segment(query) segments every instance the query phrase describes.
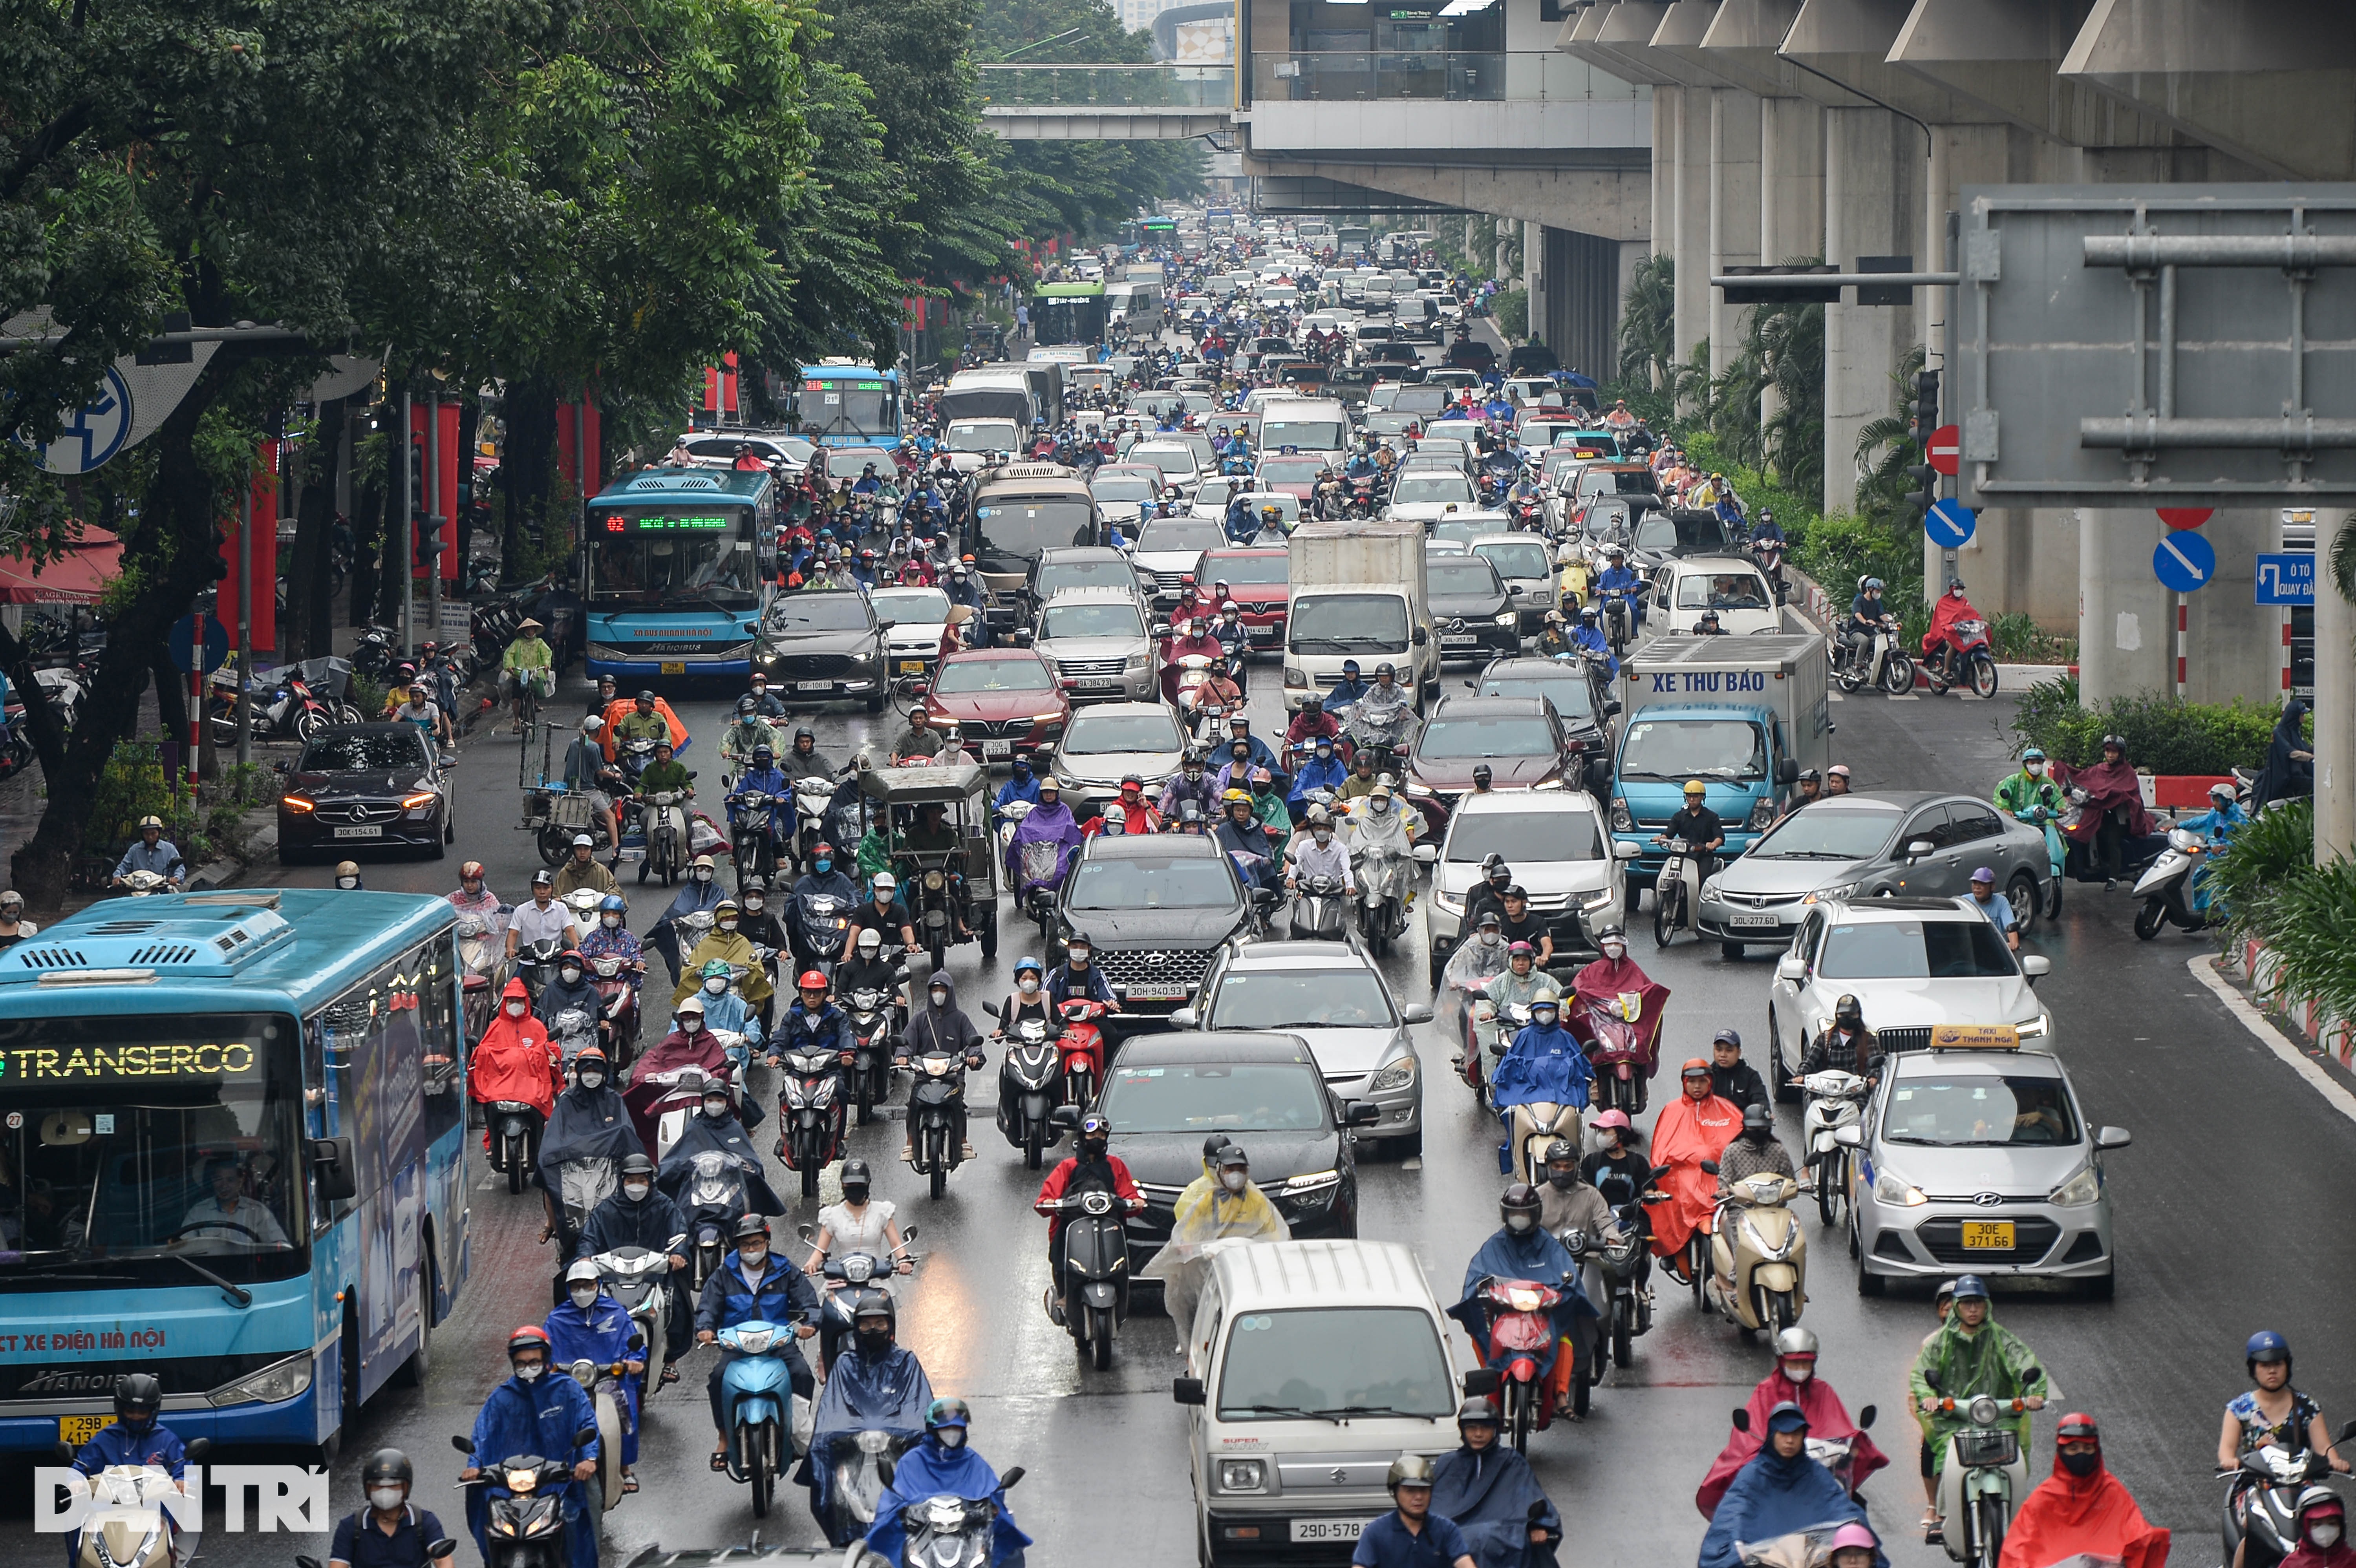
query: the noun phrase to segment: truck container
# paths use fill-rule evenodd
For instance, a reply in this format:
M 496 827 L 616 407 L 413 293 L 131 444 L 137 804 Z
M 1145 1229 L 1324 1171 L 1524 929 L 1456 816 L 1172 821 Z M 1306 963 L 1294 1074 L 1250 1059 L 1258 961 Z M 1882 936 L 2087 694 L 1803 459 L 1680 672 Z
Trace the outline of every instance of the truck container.
M 1400 683 L 1415 693 L 1419 709 L 1438 694 L 1439 650 L 1429 612 L 1424 530 L 1419 523 L 1355 522 L 1305 522 L 1292 534 L 1289 553 L 1290 589 L 1285 659 L 1285 699 L 1288 709 L 1297 709 L 1310 693 L 1329 688 L 1340 680 L 1344 660 L 1355 659 L 1370 682 L 1377 664 L 1393 663 Z

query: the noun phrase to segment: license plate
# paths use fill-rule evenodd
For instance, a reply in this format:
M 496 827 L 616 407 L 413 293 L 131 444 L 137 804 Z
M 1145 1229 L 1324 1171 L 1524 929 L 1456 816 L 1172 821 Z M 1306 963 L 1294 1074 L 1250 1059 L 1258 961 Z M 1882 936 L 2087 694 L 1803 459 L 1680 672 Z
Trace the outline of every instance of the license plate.
M 337 839 L 362 839 L 381 837 L 383 831 L 382 824 L 361 826 L 340 826 L 334 829 L 333 837 Z
M 1450 635 L 1442 637 L 1443 645 L 1451 646 L 1474 645 L 1479 640 L 1477 635 Z
M 684 676 L 686 672 L 685 661 L 662 661 L 659 666 L 659 673 L 664 676 Z
M 1281 627 L 1271 625 L 1249 628 L 1248 635 L 1252 641 L 1274 641 L 1281 635 Z
M 1171 1000 L 1183 999 L 1189 992 L 1189 987 L 1183 985 L 1159 984 L 1132 984 L 1128 988 L 1128 997 L 1132 1000 Z
M 901 673 L 907 674 L 922 673 L 925 667 L 924 660 L 919 659 L 903 659 L 898 662 L 898 668 Z
M 1295 1519 L 1290 1521 L 1290 1540 L 1294 1542 L 1346 1542 L 1357 1541 L 1365 1529 L 1364 1521 L 1355 1520 L 1313 1520 Z
M 1779 927 L 1780 922 L 1777 916 L 1768 913 L 1730 914 L 1728 921 L 1729 927 L 1740 929 L 1773 929 Z
M 1117 677 L 1087 677 L 1080 680 L 1078 684 L 1083 687 L 1094 689 L 1098 689 L 1117 687 L 1120 683 Z
M 1012 743 L 1011 740 L 983 740 L 981 748 L 984 759 L 1008 759 L 1012 755 Z
M 59 1441 L 78 1450 L 99 1431 L 114 1423 L 115 1417 L 110 1414 L 60 1416 L 59 1421 Z
M 1966 1221 L 1961 1224 L 1961 1246 L 1968 1250 L 2013 1250 L 2016 1245 L 2014 1221 Z
M 833 689 L 835 683 L 830 680 L 800 680 L 796 683 L 796 689 L 807 692 L 829 692 Z

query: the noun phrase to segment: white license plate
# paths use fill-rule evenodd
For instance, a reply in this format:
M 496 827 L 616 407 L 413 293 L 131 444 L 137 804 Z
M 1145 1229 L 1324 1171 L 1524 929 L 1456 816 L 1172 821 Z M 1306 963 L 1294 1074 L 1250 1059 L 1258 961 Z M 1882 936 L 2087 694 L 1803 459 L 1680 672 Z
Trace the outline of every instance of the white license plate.
M 1272 641 L 1280 637 L 1282 627 L 1270 625 L 1248 628 L 1248 635 L 1252 641 Z
M 981 744 L 982 753 L 985 759 L 1009 759 L 1012 753 L 1012 741 L 1009 740 L 984 740 Z
M 384 830 L 382 825 L 368 825 L 364 826 L 340 826 L 334 829 L 333 837 L 337 839 L 359 839 L 381 837 Z
M 1128 988 L 1128 998 L 1133 1000 L 1172 1000 L 1182 999 L 1189 994 L 1190 987 L 1183 985 L 1153 984 L 1132 984 Z
M 1742 914 L 1730 914 L 1727 923 L 1730 927 L 1739 929 L 1777 928 L 1780 924 L 1779 917 L 1767 913 L 1757 913 Z
M 1119 677 L 1084 677 L 1077 682 L 1079 686 L 1093 689 L 1109 688 L 1119 685 Z
M 1313 1520 L 1295 1519 L 1290 1521 L 1290 1540 L 1294 1542 L 1346 1542 L 1358 1541 L 1365 1527 L 1364 1521 L 1355 1520 Z
M 1442 637 L 1443 646 L 1461 646 L 1476 645 L 1479 640 L 1477 635 L 1450 635 Z
M 835 683 L 830 680 L 800 680 L 796 683 L 796 689 L 807 692 L 828 692 L 833 689 Z

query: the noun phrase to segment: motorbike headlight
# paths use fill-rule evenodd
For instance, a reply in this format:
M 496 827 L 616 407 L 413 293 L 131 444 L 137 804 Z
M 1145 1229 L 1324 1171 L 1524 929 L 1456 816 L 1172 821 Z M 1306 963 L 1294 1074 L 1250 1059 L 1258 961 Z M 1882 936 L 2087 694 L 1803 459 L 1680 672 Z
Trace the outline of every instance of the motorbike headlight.
M 1222 1459 L 1219 1466 L 1219 1489 L 1228 1492 L 1259 1492 L 1265 1490 L 1265 1467 L 1262 1461 L 1255 1459 Z
M 1411 1055 L 1387 1065 L 1376 1073 L 1372 1081 L 1372 1088 L 1378 1091 L 1394 1091 L 1410 1087 L 1416 1080 L 1419 1063 L 1417 1058 Z
M 2091 1162 L 2049 1193 L 2047 1201 L 2056 1206 L 2068 1207 L 2081 1207 L 2097 1202 L 2102 1194 L 2102 1179 L 2098 1169 Z
M 1922 1206 L 1928 1201 L 1926 1195 L 1890 1170 L 1884 1168 L 1877 1171 L 1873 1186 L 1874 1196 L 1878 1201 L 1908 1207 Z

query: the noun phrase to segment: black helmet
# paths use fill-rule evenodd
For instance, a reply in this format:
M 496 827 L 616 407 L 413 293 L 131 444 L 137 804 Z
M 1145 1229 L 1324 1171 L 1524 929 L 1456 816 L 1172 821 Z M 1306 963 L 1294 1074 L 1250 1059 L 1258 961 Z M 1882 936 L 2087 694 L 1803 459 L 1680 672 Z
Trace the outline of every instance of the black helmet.
M 413 1486 L 414 1475 L 412 1463 L 403 1451 L 387 1446 L 375 1452 L 363 1462 L 361 1479 L 364 1491 L 384 1482 L 397 1483 L 406 1487 Z
M 618 1174 L 624 1178 L 635 1175 L 651 1178 L 656 1172 L 656 1165 L 652 1158 L 640 1151 L 625 1156 L 619 1167 Z
M 1472 777 L 1477 784 L 1487 784 L 1493 780 L 1493 771 L 1489 763 L 1483 763 L 1475 765 L 1472 771 Z
M 854 1326 L 880 1317 L 889 1329 L 896 1327 L 896 1317 L 894 1299 L 888 1293 L 879 1288 L 869 1288 L 860 1292 L 852 1315 Z
M 1745 1104 L 1742 1115 L 1742 1129 L 1744 1134 L 1765 1133 L 1772 1135 L 1772 1113 L 1764 1103 L 1753 1101 Z
M 1496 1426 L 1501 1424 L 1497 1408 L 1489 1399 L 1474 1396 L 1467 1398 L 1461 1403 L 1455 1416 L 1456 1424 L 1461 1428 L 1468 1425 L 1482 1424 Z
M 1225 1133 L 1214 1133 L 1205 1138 L 1203 1147 L 1203 1156 L 1205 1165 L 1215 1161 L 1220 1153 L 1231 1145 L 1231 1140 Z
M 1545 1162 L 1549 1165 L 1567 1161 L 1576 1165 L 1580 1157 L 1578 1147 L 1567 1138 L 1557 1138 L 1548 1144 L 1545 1151 Z
M 1397 671 L 1394 664 L 1389 661 L 1384 661 L 1377 664 L 1375 674 L 1377 678 L 1387 676 L 1396 677 Z
M 1845 994 L 1837 1000 L 1835 1010 L 1836 1022 L 1850 1022 L 1862 1023 L 1862 1012 L 1860 1000 L 1854 994 Z
M 1390 1463 L 1386 1478 L 1387 1489 L 1395 1494 L 1401 1486 L 1413 1486 L 1429 1490 L 1433 1485 L 1434 1468 L 1431 1460 L 1420 1454 L 1403 1453 Z
M 771 1235 L 766 1218 L 756 1213 L 749 1213 L 738 1218 L 732 1230 L 732 1239 L 740 1242 L 756 1236 L 766 1240 Z
M 866 1161 L 859 1159 L 851 1159 L 845 1162 L 841 1172 L 841 1186 L 846 1189 L 855 1187 L 864 1189 L 872 1189 L 872 1173 Z
M 749 716 L 755 712 L 757 706 L 756 699 L 748 694 L 738 699 L 736 705 L 736 712 L 741 716 Z
M 116 1416 L 129 1430 L 144 1430 L 154 1423 L 160 1410 L 163 1395 L 160 1381 L 151 1373 L 134 1372 L 119 1377 L 114 1383 L 113 1401 Z M 134 1426 L 132 1419 L 135 1415 L 143 1418 L 143 1424 Z
M 1536 1189 L 1524 1181 L 1515 1181 L 1505 1189 L 1500 1200 L 1501 1220 L 1509 1221 L 1515 1214 L 1527 1214 L 1535 1223 L 1542 1207 L 1542 1200 Z

